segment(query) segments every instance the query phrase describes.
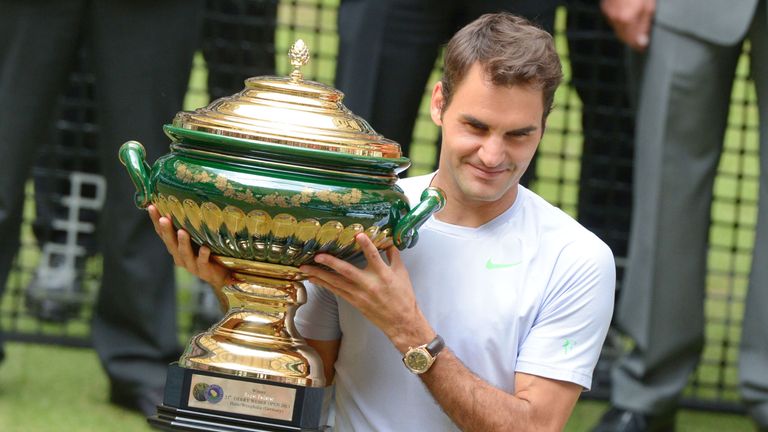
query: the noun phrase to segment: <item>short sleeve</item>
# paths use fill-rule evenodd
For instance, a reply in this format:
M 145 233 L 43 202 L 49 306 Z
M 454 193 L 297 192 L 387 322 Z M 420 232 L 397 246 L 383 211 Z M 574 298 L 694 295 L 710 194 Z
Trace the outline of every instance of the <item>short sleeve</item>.
M 307 302 L 298 308 L 294 321 L 301 335 L 306 338 L 320 340 L 337 340 L 341 338 L 341 332 L 339 324 L 339 316 L 336 296 L 326 289 L 319 287 L 308 282 L 304 282 L 307 292 Z
M 613 311 L 615 288 L 615 266 L 613 256 L 608 246 L 591 234 L 566 245 L 559 254 L 539 312 L 530 331 L 521 344 L 515 371 L 575 383 L 589 390 L 591 386 L 592 375 L 608 330 Z

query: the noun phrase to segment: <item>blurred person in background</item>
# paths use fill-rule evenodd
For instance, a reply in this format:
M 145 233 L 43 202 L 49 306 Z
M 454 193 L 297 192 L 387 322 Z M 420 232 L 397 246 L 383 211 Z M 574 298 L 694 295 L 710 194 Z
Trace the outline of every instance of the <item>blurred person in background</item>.
M 35 216 L 32 227 L 42 255 L 25 292 L 25 304 L 30 314 L 41 320 L 61 324 L 80 315 L 89 294 L 84 286 L 87 259 L 98 252 L 98 244 L 93 228 L 103 204 L 104 177 L 99 176 L 98 151 L 99 126 L 93 94 L 94 77 L 90 70 L 91 56 L 86 41 L 80 40 L 75 68 L 65 95 L 59 99 L 59 111 L 56 124 L 40 153 L 33 169 L 35 197 Z M 278 0 L 205 0 L 201 45 L 207 72 L 207 93 L 211 101 L 243 90 L 245 79 L 254 76 L 275 74 L 275 54 L 274 37 L 277 19 Z M 206 283 L 199 281 L 191 287 L 196 294 L 192 320 L 193 331 L 206 328 L 221 317 L 221 310 L 217 299 Z
M 172 261 L 159 249 L 152 226 L 140 212 L 136 212 L 131 198 L 136 190 L 119 164 L 116 151 L 125 140 L 136 139 L 145 145 L 150 160 L 167 152 L 168 141 L 161 128 L 181 109 L 187 88 L 193 53 L 199 43 L 201 0 L 116 1 L 102 2 L 83 0 L 42 0 L 33 2 L 0 0 L 0 150 L 7 162 L 0 174 L 0 238 L 4 238 L 0 253 L 0 288 L 4 288 L 18 246 L 25 186 L 38 150 L 49 132 L 56 100 L 63 88 L 75 60 L 79 40 L 88 40 L 92 54 L 99 133 L 100 164 L 108 186 L 101 218 L 100 251 L 103 257 L 102 283 L 93 313 L 92 342 L 110 381 L 110 402 L 150 415 L 161 400 L 167 364 L 177 359 L 180 354 L 176 330 L 175 287 Z
M 99 168 L 99 129 L 94 96 L 94 77 L 88 66 L 91 60 L 86 41 L 80 38 L 73 67 L 59 97 L 55 99 L 54 121 L 48 125 L 49 131 L 42 139 L 32 171 L 34 186 L 34 218 L 30 224 L 41 256 L 23 293 L 27 312 L 39 320 L 63 326 L 69 321 L 80 319 L 91 300 L 92 287 L 89 278 L 96 275 L 86 274 L 86 263 L 99 252 L 96 228 L 106 192 L 106 184 Z
M 581 126 L 582 144 L 578 185 L 577 220 L 609 245 L 616 259 L 617 269 L 617 282 L 621 282 L 625 269 L 632 207 L 632 186 L 634 143 L 634 102 L 630 90 L 631 76 L 628 75 L 626 47 L 617 37 L 601 10 L 599 2 L 592 0 L 565 0 L 563 3 L 567 10 L 565 27 L 572 84 L 581 102 Z M 594 376 L 593 391 L 601 398 L 610 388 L 610 366 L 619 354 L 622 343 L 616 330 L 611 328 Z M 617 284 L 617 298 L 621 296 L 621 285 Z
M 636 122 L 636 149 L 634 201 L 628 266 L 615 320 L 633 341 L 635 346 L 617 362 L 612 378 L 612 406 L 594 430 L 598 432 L 674 431 L 677 401 L 700 357 L 704 342 L 704 306 L 707 248 L 714 180 L 723 145 L 736 66 L 746 40 L 750 45 L 750 71 L 756 86 L 759 112 L 760 168 L 759 203 L 751 271 L 744 312 L 738 364 L 741 395 L 746 408 L 760 430 L 768 430 L 768 316 L 765 312 L 768 302 L 768 186 L 765 174 L 768 170 L 768 20 L 766 0 L 744 0 L 724 2 L 719 0 L 602 0 L 602 7 L 620 39 L 641 56 L 638 111 Z

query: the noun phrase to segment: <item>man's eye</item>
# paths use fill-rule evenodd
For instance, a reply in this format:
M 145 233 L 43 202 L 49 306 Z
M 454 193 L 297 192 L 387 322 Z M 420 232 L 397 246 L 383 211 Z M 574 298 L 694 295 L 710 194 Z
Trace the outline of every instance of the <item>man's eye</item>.
M 472 123 L 467 123 L 466 125 L 470 130 L 478 132 L 483 132 L 487 129 L 485 127 Z

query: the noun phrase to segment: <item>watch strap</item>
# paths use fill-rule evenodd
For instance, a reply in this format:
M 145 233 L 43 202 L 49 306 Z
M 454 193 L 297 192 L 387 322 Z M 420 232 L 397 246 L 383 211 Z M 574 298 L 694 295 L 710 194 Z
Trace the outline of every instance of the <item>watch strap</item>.
M 434 339 L 424 346 L 424 347 L 430 354 L 433 358 L 437 356 L 445 347 L 445 343 L 442 337 L 438 333 Z

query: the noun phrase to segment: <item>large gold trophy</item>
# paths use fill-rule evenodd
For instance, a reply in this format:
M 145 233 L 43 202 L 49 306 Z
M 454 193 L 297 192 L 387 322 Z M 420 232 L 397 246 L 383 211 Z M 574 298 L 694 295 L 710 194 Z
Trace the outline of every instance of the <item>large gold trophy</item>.
M 399 172 L 410 166 L 398 144 L 381 136 L 342 104 L 343 93 L 323 84 L 303 79 L 300 69 L 309 60 L 309 53 L 301 39 L 291 48 L 290 57 L 294 70 L 289 77 L 264 76 L 247 79 L 245 90 L 192 112 L 180 112 L 164 130 L 172 140 L 171 151 L 148 167 L 142 145 L 132 140 L 120 148 L 120 158 L 137 187 L 136 203 L 141 209 L 152 203 L 179 228 L 187 230 L 195 243 L 211 248 L 215 260 L 231 270 L 236 281 L 217 292 L 226 315 L 206 332 L 194 336 L 179 361 L 169 367 L 164 402 L 150 422 L 163 429 L 232 431 L 247 430 L 284 431 L 321 430 L 320 410 L 325 382 L 321 360 L 295 329 L 293 318 L 298 307 L 307 300 L 299 265 L 312 262 L 315 254 L 326 253 L 349 260 L 361 254 L 354 239 L 358 233 L 366 233 L 381 250 L 393 244 L 402 250 L 415 244 L 418 226 L 445 204 L 442 192 L 429 187 L 412 210 L 402 191 L 395 184 Z

